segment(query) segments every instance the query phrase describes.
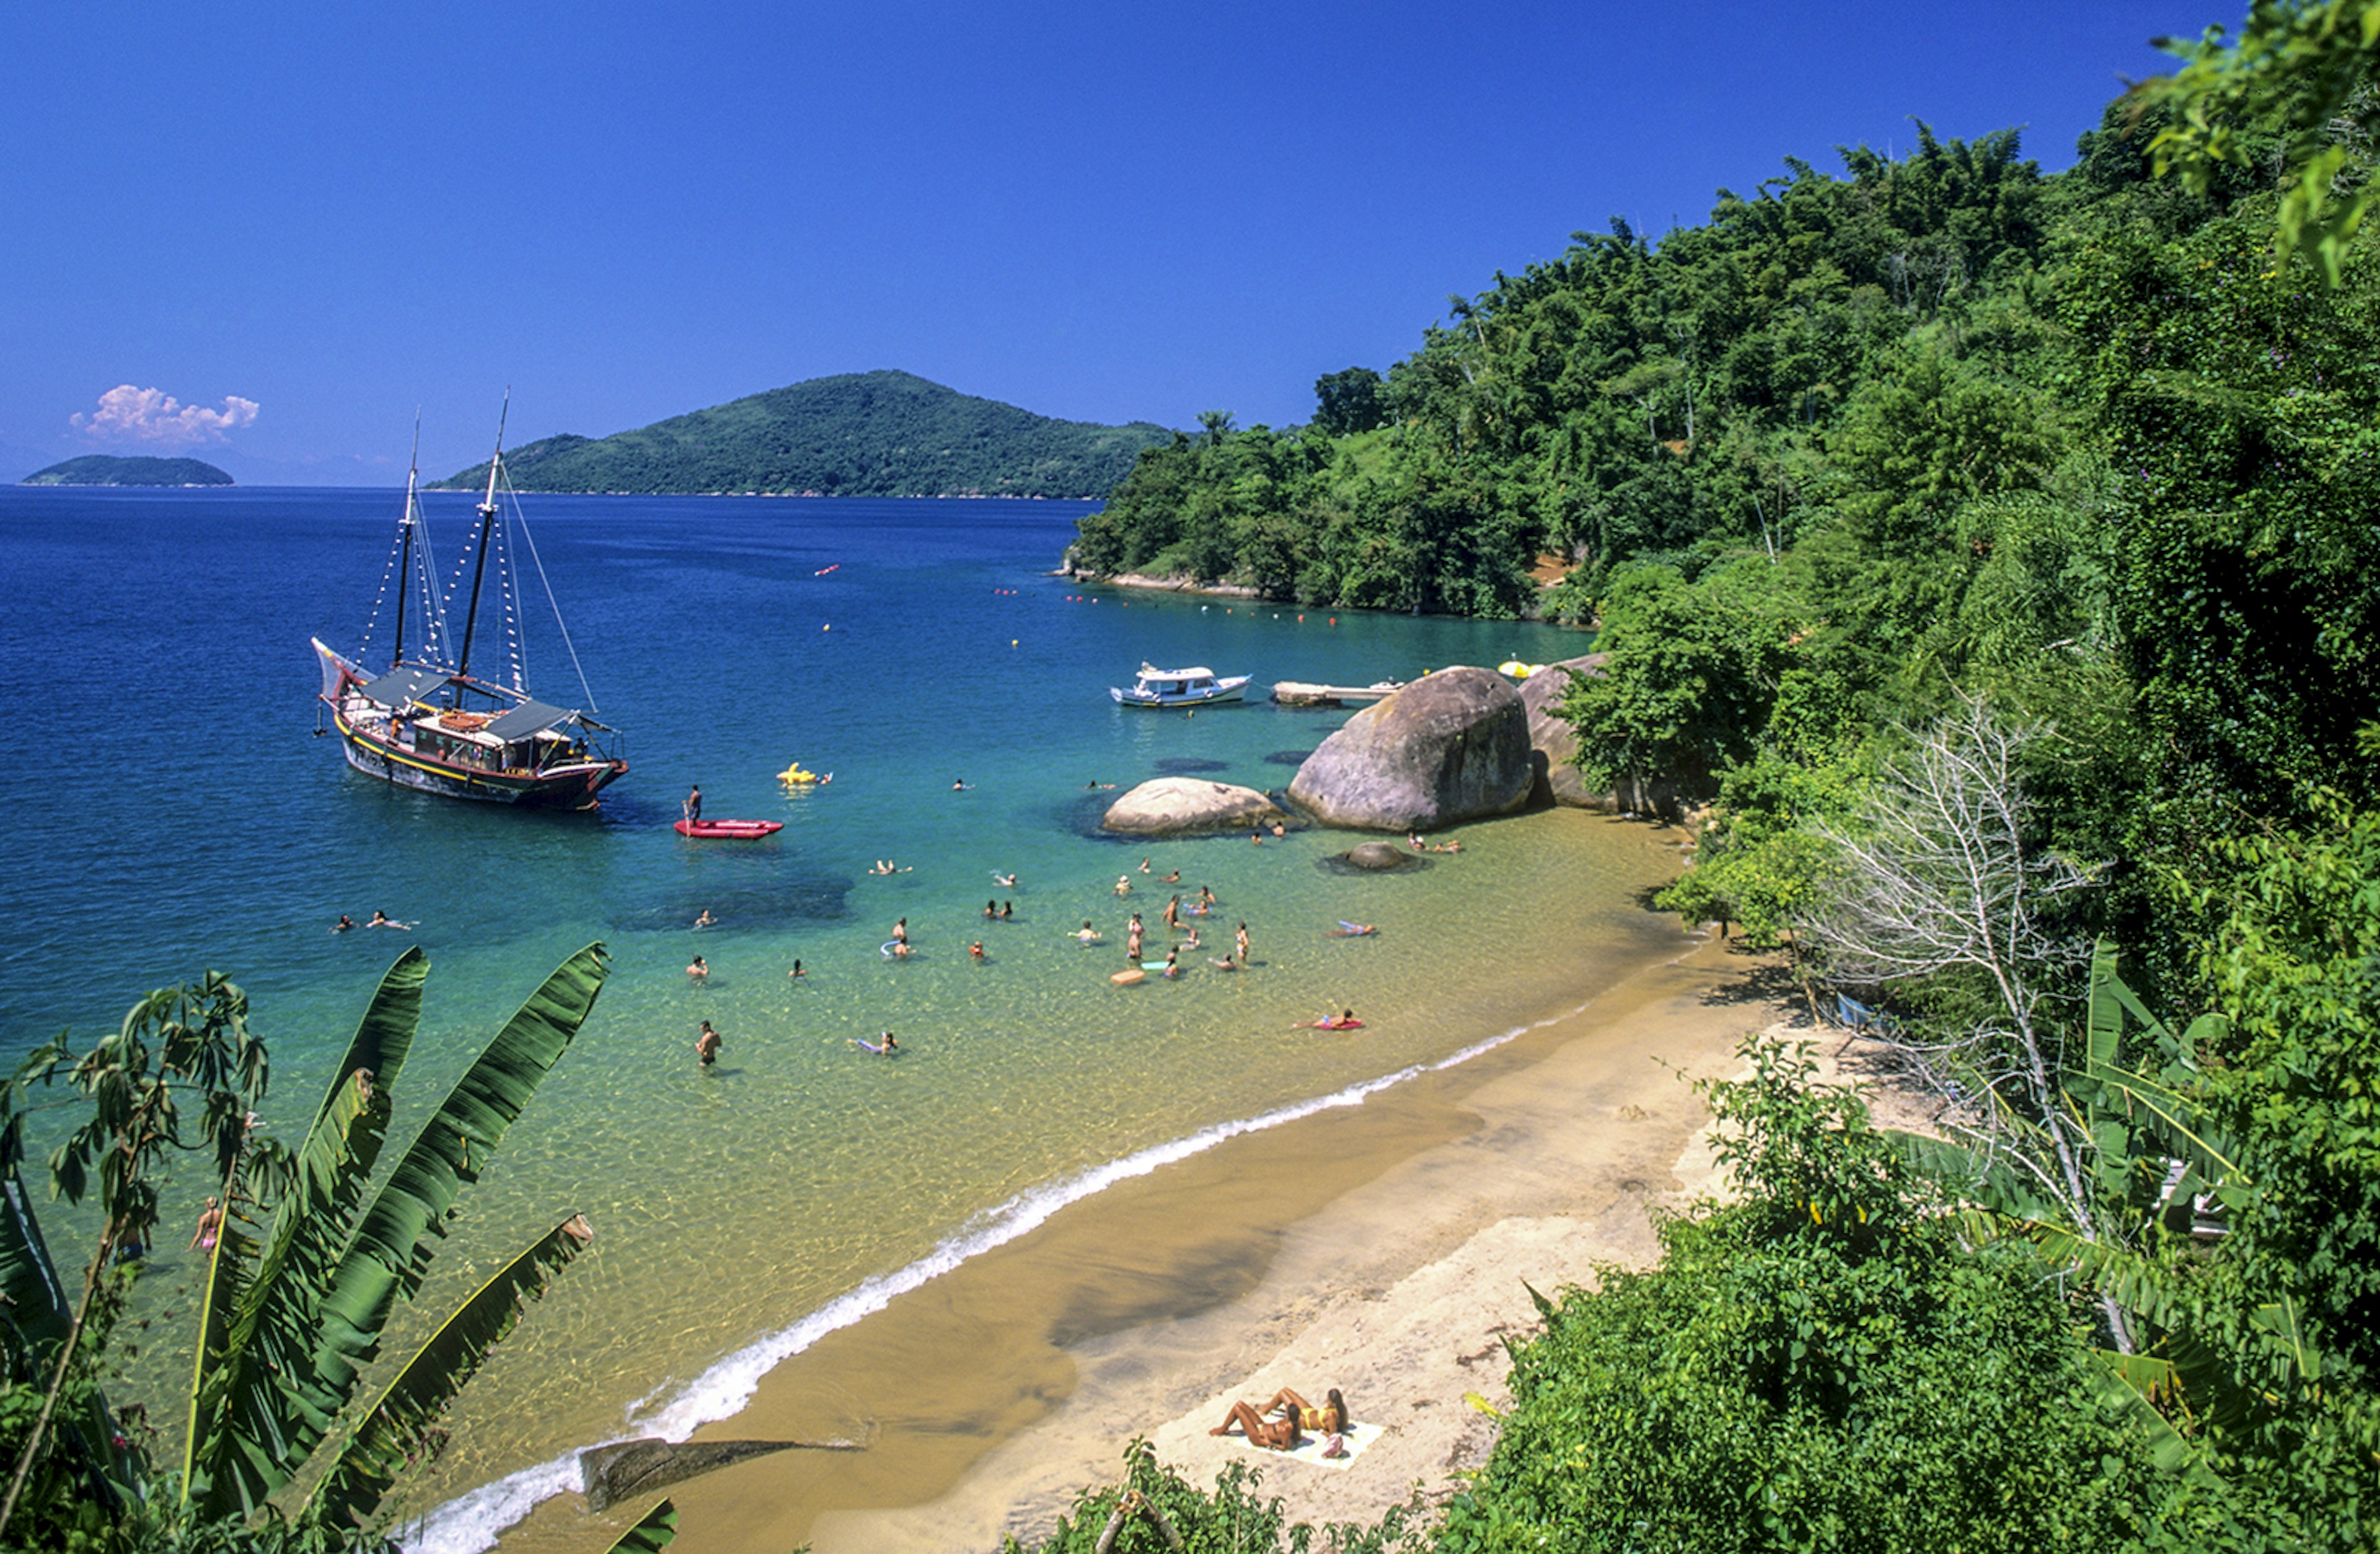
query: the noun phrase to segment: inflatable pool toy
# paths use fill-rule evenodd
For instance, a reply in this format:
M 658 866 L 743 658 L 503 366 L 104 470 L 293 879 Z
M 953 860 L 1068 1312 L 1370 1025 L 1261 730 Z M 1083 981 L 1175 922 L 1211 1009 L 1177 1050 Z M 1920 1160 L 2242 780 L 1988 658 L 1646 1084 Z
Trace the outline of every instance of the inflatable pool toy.
M 1136 968 L 1115 973 L 1110 977 L 1111 983 L 1120 986 L 1129 986 L 1138 984 L 1146 979 L 1146 971 Z
M 789 784 L 802 784 L 817 783 L 821 780 L 820 774 L 807 771 L 796 761 L 777 775 L 777 780 Z

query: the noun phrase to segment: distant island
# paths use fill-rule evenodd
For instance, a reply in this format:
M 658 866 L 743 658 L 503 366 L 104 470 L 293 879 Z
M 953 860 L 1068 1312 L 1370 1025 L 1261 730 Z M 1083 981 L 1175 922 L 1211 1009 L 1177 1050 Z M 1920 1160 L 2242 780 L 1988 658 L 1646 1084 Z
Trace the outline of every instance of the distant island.
M 1008 496 L 1057 498 L 1102 496 L 1124 476 L 1143 449 L 1172 441 L 1172 431 L 1147 421 L 1117 426 L 1048 419 L 1001 402 L 970 396 L 903 371 L 881 370 L 814 379 L 601 438 L 558 434 L 506 454 L 508 476 L 520 490 L 552 492 L 814 494 L 831 496 Z M 484 484 L 489 467 L 483 463 L 434 484 L 433 489 L 471 489 Z
M 19 484 L 30 486 L 180 487 L 235 485 L 233 477 L 222 469 L 195 458 L 89 455 L 53 465 L 26 477 Z

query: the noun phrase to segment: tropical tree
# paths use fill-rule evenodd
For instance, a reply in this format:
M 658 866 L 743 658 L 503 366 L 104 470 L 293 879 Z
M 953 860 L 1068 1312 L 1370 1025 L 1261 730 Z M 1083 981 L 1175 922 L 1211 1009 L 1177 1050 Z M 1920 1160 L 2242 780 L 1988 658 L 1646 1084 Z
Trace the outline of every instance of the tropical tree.
M 594 943 L 567 958 L 497 1032 L 375 1188 L 395 1090 L 416 1032 L 429 961 L 409 949 L 382 978 L 282 1181 L 267 1181 L 242 1127 L 222 1142 L 223 1213 L 204 1281 L 180 1472 L 164 1475 L 137 1450 L 124 1453 L 116 1481 L 125 1501 L 153 1506 L 164 1493 L 193 1526 L 258 1517 L 339 1538 L 368 1524 L 401 1471 L 439 1452 L 438 1418 L 532 1301 L 593 1239 L 585 1219 L 571 1213 L 509 1259 L 358 1407 L 354 1404 L 396 1306 L 416 1295 L 467 1185 L 477 1180 L 510 1127 L 592 1010 L 608 969 L 604 948 Z M 19 1184 L 24 1087 L 47 1076 L 36 1066 L 11 1086 L 0 1183 L 14 1214 L 0 1218 L 0 1267 L 22 1342 L 46 1357 L 72 1319 Z M 72 1145 L 53 1160 L 53 1182 L 69 1195 L 79 1180 Z M 273 1500 L 304 1473 L 311 1488 L 286 1515 Z M 261 1095 L 266 1061 L 259 1043 L 249 1054 Z M 156 995 L 142 1007 L 179 1007 L 173 996 Z M 103 1087 L 101 1118 L 113 1117 Z M 630 1537 L 657 1536 L 644 1524 Z

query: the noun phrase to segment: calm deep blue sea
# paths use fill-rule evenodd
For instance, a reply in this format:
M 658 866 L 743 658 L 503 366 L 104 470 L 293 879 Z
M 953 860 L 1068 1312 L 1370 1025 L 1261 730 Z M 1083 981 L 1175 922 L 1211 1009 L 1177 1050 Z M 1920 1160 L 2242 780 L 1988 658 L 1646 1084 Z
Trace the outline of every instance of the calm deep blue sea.
M 400 1089 L 400 1127 L 430 1108 L 473 1049 L 566 953 L 600 938 L 616 967 L 597 1012 L 468 1205 L 424 1300 L 458 1299 L 474 1269 L 577 1209 L 601 1236 L 473 1391 L 424 1504 L 510 1476 L 511 1491 L 449 1517 L 449 1547 L 469 1547 L 551 1483 L 571 1446 L 730 1414 L 768 1363 L 1098 1184 L 1117 1159 L 1169 1150 L 1499 1038 L 1598 955 L 1644 955 L 1673 931 L 1633 904 L 1653 866 L 1643 844 L 1572 812 L 1467 828 L 1463 853 L 1399 877 L 1353 876 L 1332 867 L 1343 832 L 1126 844 L 1098 832 L 1102 808 L 1133 783 L 1171 772 L 1277 789 L 1346 712 L 1276 709 L 1260 695 L 1277 678 L 1363 684 L 1451 664 L 1570 657 L 1584 639 L 1551 626 L 1345 613 L 1086 588 L 1050 574 L 1087 504 L 528 496 L 522 504 L 603 718 L 625 732 L 631 770 L 591 817 L 515 812 L 396 791 L 349 771 L 319 725 L 310 636 L 352 651 L 388 557 L 402 493 L 340 490 L 68 491 L 0 488 L 0 797 L 15 861 L 0 879 L 0 1031 L 13 1058 L 66 1026 L 86 1038 L 114 1025 L 138 992 L 215 967 L 242 982 L 276 1061 L 267 1126 L 301 1126 L 379 972 L 409 941 L 434 962 L 422 1038 Z M 1171 892 L 1218 894 L 1208 947 L 1249 922 L 1256 965 L 1123 990 L 1111 986 L 1128 910 L 1156 921 Z M 1118 709 L 1107 695 L 1145 660 L 1256 675 L 1257 700 L 1187 715 Z M 531 689 L 567 707 L 584 700 L 532 577 L 525 650 Z M 710 815 L 780 819 L 786 829 L 765 844 L 686 843 L 668 828 L 696 782 Z M 442 564 L 460 553 L 472 498 L 432 492 L 426 505 Z M 1366 1013 L 1364 1040 L 1317 1041 L 1289 1025 L 1344 1003 Z M 727 1038 L 720 1070 L 698 1074 L 690 1043 L 703 1017 Z M 377 909 L 418 925 L 409 935 L 328 929 Z M 880 1063 L 849 1046 L 892 1026 L 906 1055 Z M 918 954 L 896 965 L 878 948 L 905 917 Z M 796 760 L 834 783 L 790 792 L 773 775 Z M 1326 938 L 1341 917 L 1381 926 L 1373 940 Z M 1088 917 L 1109 941 L 1087 952 L 1065 935 Z M 194 1168 L 174 1193 L 177 1214 L 205 1188 Z M 682 970 L 698 953 L 716 969 L 699 988 Z M 987 899 L 1013 901 L 1013 919 L 986 923 Z

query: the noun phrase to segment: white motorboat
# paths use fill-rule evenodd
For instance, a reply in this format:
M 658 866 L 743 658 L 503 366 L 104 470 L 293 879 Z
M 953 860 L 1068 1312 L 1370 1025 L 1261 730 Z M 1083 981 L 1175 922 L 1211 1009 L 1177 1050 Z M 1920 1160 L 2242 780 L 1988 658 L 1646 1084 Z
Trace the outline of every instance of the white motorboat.
M 1252 675 L 1219 677 L 1208 668 L 1160 669 L 1144 662 L 1132 688 L 1111 687 L 1111 694 L 1121 705 L 1157 708 L 1190 707 L 1241 699 Z

